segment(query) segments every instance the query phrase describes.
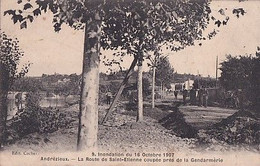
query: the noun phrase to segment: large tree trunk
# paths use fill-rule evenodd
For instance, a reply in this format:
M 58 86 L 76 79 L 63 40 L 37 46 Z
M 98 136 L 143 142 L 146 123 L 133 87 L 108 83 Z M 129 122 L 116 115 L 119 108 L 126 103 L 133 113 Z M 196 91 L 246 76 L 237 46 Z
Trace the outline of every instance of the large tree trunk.
M 163 98 L 163 93 L 162 86 L 163 88 L 162 83 L 162 81 L 160 85 L 161 98 L 162 100 Z
M 0 149 L 5 144 L 6 138 L 6 123 L 8 107 L 7 106 L 7 99 L 9 84 L 9 73 L 5 66 L 0 62 Z
M 83 63 L 82 80 L 81 89 L 80 104 L 79 121 L 78 132 L 77 149 L 82 151 L 86 151 L 91 149 L 96 148 L 97 144 L 98 120 L 98 101 L 99 79 L 99 66 L 100 62 L 99 58 L 100 50 L 100 41 L 101 21 L 99 18 L 98 14 L 96 14 L 95 18 L 90 19 L 86 25 L 85 30 L 84 48 Z
M 155 108 L 155 74 L 156 76 L 155 69 L 156 69 L 154 65 L 153 70 L 152 83 L 152 108 Z
M 135 59 L 133 60 L 131 65 L 127 72 L 125 77 L 123 81 L 120 86 L 119 90 L 118 90 L 114 99 L 107 112 L 102 122 L 102 124 L 105 122 L 111 113 L 120 97 L 125 87 L 126 86 L 131 75 L 134 71 L 134 67 L 135 67 L 137 62 L 137 58 L 133 58 Z
M 137 83 L 138 99 L 138 109 L 137 118 L 137 122 L 143 121 L 143 95 L 142 90 L 143 92 L 142 81 L 142 77 L 143 71 L 142 60 L 139 60 L 138 65 L 138 79 Z

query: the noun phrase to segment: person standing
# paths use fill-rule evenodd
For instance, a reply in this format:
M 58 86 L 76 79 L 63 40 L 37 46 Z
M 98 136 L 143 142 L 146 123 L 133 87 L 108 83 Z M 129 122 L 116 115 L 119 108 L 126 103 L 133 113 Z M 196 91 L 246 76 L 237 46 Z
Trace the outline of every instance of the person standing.
M 17 110 L 18 112 L 21 108 L 22 110 L 22 94 L 23 93 L 19 92 L 15 95 L 15 104 L 17 108 Z
M 207 107 L 208 103 L 208 94 L 209 94 L 207 89 L 205 87 L 203 90 L 203 106 L 206 107 Z
M 175 99 L 177 99 L 178 91 L 176 89 L 174 92 Z
M 198 106 L 202 106 L 203 102 L 203 90 L 201 87 L 198 92 L 198 97 L 199 103 L 198 101 Z
M 196 103 L 196 91 L 194 87 L 190 90 L 190 101 L 192 105 L 195 105 Z
M 186 104 L 186 99 L 188 95 L 188 92 L 185 88 L 183 91 L 183 102 L 185 106 Z
M 106 104 L 110 105 L 112 96 L 112 94 L 109 89 L 108 92 L 106 94 Z

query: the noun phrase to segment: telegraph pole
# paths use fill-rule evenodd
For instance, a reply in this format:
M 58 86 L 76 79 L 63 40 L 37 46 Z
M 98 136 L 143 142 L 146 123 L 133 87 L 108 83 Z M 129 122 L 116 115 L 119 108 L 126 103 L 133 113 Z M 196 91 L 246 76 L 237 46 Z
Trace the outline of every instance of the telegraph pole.
M 216 82 L 215 85 L 217 89 L 218 76 L 218 56 L 216 56 Z

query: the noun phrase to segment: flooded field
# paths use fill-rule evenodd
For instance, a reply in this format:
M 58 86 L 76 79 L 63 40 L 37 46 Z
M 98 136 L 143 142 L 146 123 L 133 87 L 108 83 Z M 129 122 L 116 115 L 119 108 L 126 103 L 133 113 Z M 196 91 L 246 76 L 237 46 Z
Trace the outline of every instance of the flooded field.
M 66 97 L 62 96 L 56 96 L 52 97 L 43 97 L 43 98 L 40 102 L 40 106 L 44 108 L 49 107 L 63 107 L 65 106 L 72 101 L 77 100 L 78 97 L 76 96 L 70 96 Z M 15 93 L 10 93 L 8 96 L 8 110 L 7 119 L 11 119 L 16 113 L 18 109 L 18 106 L 15 100 Z M 23 94 L 22 99 L 22 107 L 26 107 L 25 106 L 25 94 Z M 21 106 L 19 106 L 20 107 L 21 109 Z

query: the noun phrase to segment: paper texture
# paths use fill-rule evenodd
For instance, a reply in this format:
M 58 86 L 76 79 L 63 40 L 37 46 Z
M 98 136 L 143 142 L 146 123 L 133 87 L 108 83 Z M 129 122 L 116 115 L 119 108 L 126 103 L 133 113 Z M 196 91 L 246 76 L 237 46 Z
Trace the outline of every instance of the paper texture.
M 34 18 L 33 23 L 27 22 L 27 28 L 21 29 L 19 21 L 15 24 L 9 14 L 4 15 L 5 11 L 18 8 L 17 1 L 2 0 L 0 3 L 1 11 L 0 21 L 1 31 L 13 39 L 17 38 L 20 48 L 24 53 L 17 70 L 20 71 L 24 65 L 32 63 L 21 85 L 17 83 L 15 90 L 9 90 L 8 97 L 8 104 L 7 122 L 9 126 L 16 126 L 14 117 L 18 117 L 19 103 L 17 106 L 17 94 L 22 92 L 21 99 L 21 107 L 25 109 L 26 93 L 22 87 L 26 88 L 41 85 L 43 90 L 39 90 L 39 95 L 43 96 L 39 104 L 43 108 L 41 121 L 46 121 L 46 128 L 42 122 L 40 131 L 22 135 L 25 127 L 31 130 L 33 123 L 23 124 L 16 128 L 8 127 L 8 142 L 0 152 L 0 166 L 37 165 L 45 166 L 104 165 L 140 165 L 187 166 L 191 165 L 220 166 L 242 166 L 246 165 L 257 166 L 260 162 L 259 147 L 259 117 L 239 117 L 228 119 L 225 129 L 223 120 L 237 113 L 241 108 L 232 97 L 223 99 L 226 103 L 219 105 L 214 104 L 211 97 L 221 92 L 217 87 L 221 84 L 215 85 L 216 78 L 221 77 L 221 63 L 227 60 L 226 55 L 241 56 L 251 55 L 254 57 L 260 42 L 260 2 L 251 0 L 243 2 L 233 1 L 212 1 L 210 6 L 213 16 L 225 22 L 229 16 L 227 24 L 219 26 L 212 20 L 203 34 L 207 34 L 216 28 L 217 34 L 210 40 L 195 41 L 194 46 L 189 46 L 182 50 L 176 52 L 163 48 L 161 53 L 167 56 L 171 65 L 174 69 L 175 76 L 168 89 L 158 82 L 156 84 L 155 109 L 151 109 L 151 88 L 152 74 L 146 60 L 143 64 L 144 76 L 149 81 L 149 88 L 143 90 L 144 100 L 144 122 L 136 123 L 137 100 L 132 95 L 137 93 L 136 86 L 136 72 L 131 77 L 128 86 L 119 100 L 119 104 L 109 117 L 106 123 L 98 125 L 98 134 L 97 149 L 77 152 L 78 120 L 79 112 L 80 88 L 76 81 L 79 81 L 82 71 L 84 43 L 84 31 L 74 29 L 64 24 L 58 33 L 54 32 L 53 23 L 53 14 L 49 11 Z M 101 62 L 106 58 L 121 60 L 112 54 L 119 50 L 101 50 L 99 94 L 98 119 L 100 124 L 113 100 L 126 72 L 120 76 L 111 74 L 109 68 Z M 214 80 L 206 87 L 208 91 L 206 96 L 201 96 L 202 101 L 208 100 L 208 107 L 200 106 L 199 87 L 197 87 L 193 104 L 191 90 L 197 80 Z M 126 55 L 121 63 L 123 70 L 127 70 L 133 60 L 133 56 Z M 242 9 L 246 12 L 238 18 L 232 9 Z M 118 65 L 113 65 L 111 73 L 119 71 Z M 187 89 L 187 100 L 183 102 L 184 90 Z M 220 123 L 223 129 L 213 126 Z M 246 129 L 242 128 L 247 124 L 251 125 Z M 59 84 L 64 89 L 58 91 Z M 177 97 L 174 96 L 174 91 L 178 91 Z M 14 134 L 20 132 L 20 137 Z M 2 75 L 1 80 L 6 81 Z

